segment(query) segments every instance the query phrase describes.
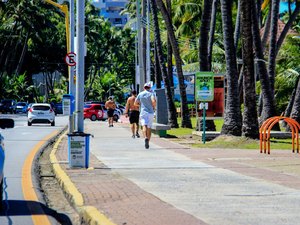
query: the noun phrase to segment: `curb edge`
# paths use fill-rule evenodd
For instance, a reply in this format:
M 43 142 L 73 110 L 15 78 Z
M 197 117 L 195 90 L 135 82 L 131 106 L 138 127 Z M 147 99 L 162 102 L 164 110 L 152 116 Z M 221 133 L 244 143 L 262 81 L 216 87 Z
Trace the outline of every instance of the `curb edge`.
M 117 225 L 112 222 L 94 206 L 85 206 L 84 203 L 82 194 L 78 190 L 71 180 L 61 167 L 55 155 L 58 149 L 58 147 L 62 140 L 65 135 L 66 135 L 67 131 L 63 132 L 55 142 L 50 154 L 50 163 L 52 164 L 53 170 L 60 186 L 61 186 L 63 191 L 74 206 L 77 210 L 80 216 L 86 224 L 105 225 Z

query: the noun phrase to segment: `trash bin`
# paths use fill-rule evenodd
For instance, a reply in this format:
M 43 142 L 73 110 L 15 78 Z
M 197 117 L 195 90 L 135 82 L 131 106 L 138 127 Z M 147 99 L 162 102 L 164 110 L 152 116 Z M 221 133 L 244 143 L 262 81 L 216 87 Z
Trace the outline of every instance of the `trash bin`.
M 81 132 L 74 132 L 69 134 L 68 135 L 68 150 L 69 166 L 72 168 L 76 167 L 83 168 L 88 168 L 89 166 L 89 142 L 90 134 L 88 134 Z
M 75 107 L 75 100 L 73 95 L 69 94 L 65 94 L 64 96 L 63 94 L 62 106 L 63 104 L 63 115 L 72 115 L 74 111 Z

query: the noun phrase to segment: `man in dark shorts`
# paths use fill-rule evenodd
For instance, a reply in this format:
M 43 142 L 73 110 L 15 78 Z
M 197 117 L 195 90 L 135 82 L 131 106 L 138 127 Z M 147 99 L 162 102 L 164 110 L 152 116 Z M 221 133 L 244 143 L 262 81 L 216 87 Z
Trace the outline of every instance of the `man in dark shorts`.
M 113 127 L 113 119 L 114 113 L 116 106 L 115 102 L 114 102 L 112 97 L 109 97 L 105 104 L 105 107 L 107 110 L 108 121 L 109 127 Z
M 125 116 L 126 118 L 129 116 L 130 125 L 132 133 L 132 138 L 136 138 L 135 137 L 139 138 L 140 136 L 138 132 L 139 130 L 139 107 L 134 104 L 135 102 L 136 96 L 137 94 L 135 90 L 134 89 L 131 93 L 131 95 L 127 100 L 125 111 Z

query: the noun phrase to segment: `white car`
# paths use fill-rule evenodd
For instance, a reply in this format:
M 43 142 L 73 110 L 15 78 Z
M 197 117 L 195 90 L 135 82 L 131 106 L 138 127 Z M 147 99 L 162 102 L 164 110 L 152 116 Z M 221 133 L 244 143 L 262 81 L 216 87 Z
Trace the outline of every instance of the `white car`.
M 30 126 L 34 123 L 49 123 L 52 125 L 50 126 L 55 126 L 55 113 L 50 104 L 46 103 L 35 103 L 33 104 L 32 104 L 28 111 L 28 126 Z
M 113 119 L 115 122 L 119 122 L 118 121 L 120 118 L 121 114 L 119 110 L 115 109 Z M 104 114 L 103 115 L 103 120 L 106 120 L 108 117 L 107 113 L 107 109 L 106 109 L 104 104 L 101 104 L 103 109 Z

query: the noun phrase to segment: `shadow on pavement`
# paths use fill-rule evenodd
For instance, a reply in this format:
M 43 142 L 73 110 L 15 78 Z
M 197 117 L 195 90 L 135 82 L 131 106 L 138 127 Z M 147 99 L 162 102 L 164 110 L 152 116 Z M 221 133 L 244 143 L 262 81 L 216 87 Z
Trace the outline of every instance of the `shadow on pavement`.
M 50 216 L 54 218 L 61 224 L 68 225 L 72 225 L 72 223 L 70 219 L 67 215 L 60 213 L 54 210 L 39 202 L 32 201 L 16 200 L 8 200 L 3 202 L 4 204 L 3 208 L 0 213 L 0 216 L 4 216 L 8 217 L 13 216 L 21 216 L 42 215 L 46 215 Z

